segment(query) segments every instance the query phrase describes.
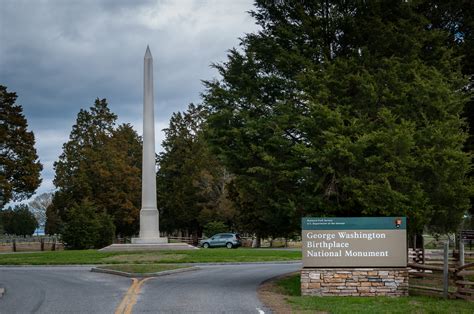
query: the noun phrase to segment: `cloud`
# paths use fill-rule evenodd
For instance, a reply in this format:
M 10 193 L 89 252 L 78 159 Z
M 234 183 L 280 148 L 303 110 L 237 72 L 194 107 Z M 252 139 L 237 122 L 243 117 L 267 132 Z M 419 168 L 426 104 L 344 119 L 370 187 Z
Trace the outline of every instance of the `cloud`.
M 159 131 L 167 125 L 172 112 L 185 109 L 190 102 L 199 102 L 203 88 L 200 80 L 214 78 L 217 74 L 209 65 L 213 62 L 225 61 L 227 50 L 239 44 L 238 38 L 258 29 L 253 20 L 246 12 L 252 9 L 252 0 L 223 1 L 219 0 L 139 1 L 66 1 L 58 0 L 45 1 L 3 0 L 0 9 L 0 82 L 19 95 L 17 103 L 22 105 L 31 130 L 35 132 L 39 156 L 44 165 L 42 190 L 52 188 L 53 169 L 52 165 L 61 151 L 62 144 L 66 141 L 77 114 L 81 108 L 89 108 L 96 98 L 107 98 L 112 111 L 119 115 L 119 122 L 129 122 L 141 134 L 143 58 L 146 46 L 150 45 L 154 59 L 156 135 L 158 150 L 164 135 Z

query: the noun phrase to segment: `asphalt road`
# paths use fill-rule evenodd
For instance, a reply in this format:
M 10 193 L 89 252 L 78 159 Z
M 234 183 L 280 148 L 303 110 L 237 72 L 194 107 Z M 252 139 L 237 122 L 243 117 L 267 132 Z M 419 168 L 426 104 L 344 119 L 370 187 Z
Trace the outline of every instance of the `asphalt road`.
M 261 304 L 256 295 L 256 289 L 261 282 L 272 277 L 300 269 L 302 264 L 247 264 L 245 265 L 217 265 L 201 266 L 199 270 L 154 278 L 143 281 L 113 275 L 90 272 L 90 267 L 0 267 L 0 287 L 6 287 L 6 293 L 0 300 L 0 314 L 20 313 L 114 313 L 118 310 L 122 313 L 261 313 L 271 312 Z
M 91 267 L 0 267 L 0 285 L 6 289 L 5 294 L 0 300 L 0 314 L 22 313 L 113 313 L 130 285 L 130 279 L 128 278 L 90 272 Z

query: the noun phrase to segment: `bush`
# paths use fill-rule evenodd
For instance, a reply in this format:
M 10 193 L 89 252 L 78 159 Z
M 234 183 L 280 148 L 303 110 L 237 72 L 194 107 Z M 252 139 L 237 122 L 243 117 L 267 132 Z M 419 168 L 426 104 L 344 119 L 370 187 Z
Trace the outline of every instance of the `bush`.
M 101 248 L 112 243 L 115 232 L 115 227 L 112 218 L 104 212 L 98 212 L 92 203 L 86 201 L 79 205 L 73 206 L 69 211 L 68 218 L 63 231 L 62 238 L 66 248 L 71 249 L 78 249 Z
M 0 211 L 0 224 L 2 225 L 1 230 L 2 228 L 4 233 L 24 236 L 33 234 L 38 225 L 37 221 L 33 214 L 29 210 L 27 205 L 17 205 L 12 209 L 11 207 L 6 210 Z
M 206 224 L 203 231 L 205 235 L 209 237 L 215 234 L 224 232 L 228 231 L 228 226 L 223 223 L 224 222 L 218 221 L 213 221 Z

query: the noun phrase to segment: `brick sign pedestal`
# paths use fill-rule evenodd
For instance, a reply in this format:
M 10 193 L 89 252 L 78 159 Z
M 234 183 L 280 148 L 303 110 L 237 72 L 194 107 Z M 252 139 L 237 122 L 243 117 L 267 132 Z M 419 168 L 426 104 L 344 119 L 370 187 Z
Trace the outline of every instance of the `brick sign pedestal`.
M 302 295 L 318 296 L 408 296 L 408 272 L 406 267 L 401 268 L 303 268 L 301 271 L 301 291 Z

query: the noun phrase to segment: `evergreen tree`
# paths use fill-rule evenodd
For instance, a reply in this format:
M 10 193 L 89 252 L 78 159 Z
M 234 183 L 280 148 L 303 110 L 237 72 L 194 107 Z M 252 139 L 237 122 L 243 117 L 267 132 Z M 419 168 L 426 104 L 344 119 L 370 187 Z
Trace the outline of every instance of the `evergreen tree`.
M 102 189 L 96 192 L 95 202 L 99 208 L 105 209 L 108 214 L 112 216 L 116 227 L 117 233 L 123 236 L 131 236 L 136 234 L 139 228 L 139 216 L 141 204 L 141 175 L 142 153 L 142 140 L 130 124 L 123 124 L 113 131 L 111 137 L 103 147 L 102 162 L 95 165 L 96 169 L 94 171 L 100 174 L 99 177 Z
M 46 233 L 61 233 L 67 223 L 68 211 L 75 204 L 80 204 L 86 200 L 94 206 L 99 212 L 103 212 L 112 217 L 118 234 L 129 236 L 136 234 L 138 229 L 141 183 L 141 139 L 128 123 L 115 128 L 116 115 L 111 112 L 105 99 L 97 99 L 93 107 L 88 110 L 81 110 L 78 115 L 76 123 L 72 129 L 69 141 L 63 145 L 63 152 L 55 164 L 56 173 L 54 182 L 58 190 L 54 196 L 52 204 L 47 211 Z
M 7 234 L 14 235 L 31 236 L 34 232 L 37 227 L 38 227 L 38 223 L 34 215 L 29 211 L 28 206 L 24 205 L 17 205 L 13 208 L 9 207 L 8 209 L 0 211 L 1 220 L 3 223 L 3 232 Z
M 446 46 L 447 31 L 429 29 L 430 21 L 420 11 L 419 3 L 398 1 L 294 1 L 278 3 L 264 0 L 256 2 L 257 9 L 251 13 L 263 29 L 257 33 L 248 35 L 241 41 L 242 51 L 231 49 L 227 63 L 215 65 L 222 79 L 206 82 L 205 104 L 210 113 L 208 139 L 226 167 L 236 175 L 234 197 L 249 231 L 267 235 L 274 229 L 282 235 L 299 230 L 299 218 L 303 215 L 326 216 L 371 216 L 408 215 L 411 232 L 420 232 L 426 224 L 441 232 L 452 231 L 457 227 L 469 205 L 470 185 L 466 178 L 470 165 L 469 156 L 461 150 L 467 137 L 463 129 L 465 124 L 460 118 L 466 99 L 461 90 L 465 84 L 452 49 Z
M 165 129 L 166 137 L 163 143 L 164 152 L 160 154 L 157 186 L 158 202 L 160 213 L 160 224 L 164 230 L 171 232 L 180 230 L 193 235 L 196 239 L 201 233 L 204 224 L 214 220 L 220 220 L 230 225 L 234 214 L 233 210 L 225 199 L 226 172 L 210 153 L 202 135 L 203 122 L 207 114 L 202 107 L 191 104 L 185 113 L 178 112 L 172 115 L 169 128 Z
M 431 22 L 430 27 L 433 29 L 440 29 L 448 32 L 449 36 L 447 38 L 446 45 L 454 50 L 456 57 L 460 59 L 461 70 L 468 80 L 468 84 L 463 89 L 469 99 L 465 104 L 463 117 L 466 117 L 469 137 L 465 144 L 465 151 L 472 153 L 474 150 L 474 2 L 469 0 L 429 0 L 422 3 L 421 10 Z M 474 216 L 473 197 L 471 201 L 470 215 Z M 472 178 L 473 172 L 468 175 Z
M 35 140 L 33 132 L 27 130 L 27 122 L 20 105 L 15 104 L 17 97 L 16 93 L 12 92 L 8 92 L 5 86 L 0 85 L 0 190 L 0 208 L 12 200 L 19 201 L 28 198 L 33 195 L 35 191 L 41 183 L 40 173 L 42 166 L 38 159 L 35 147 Z

